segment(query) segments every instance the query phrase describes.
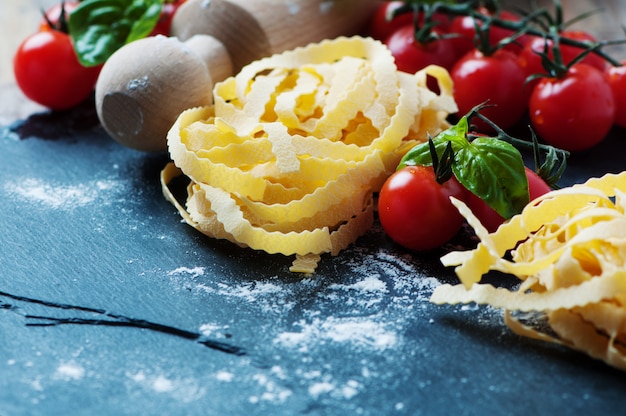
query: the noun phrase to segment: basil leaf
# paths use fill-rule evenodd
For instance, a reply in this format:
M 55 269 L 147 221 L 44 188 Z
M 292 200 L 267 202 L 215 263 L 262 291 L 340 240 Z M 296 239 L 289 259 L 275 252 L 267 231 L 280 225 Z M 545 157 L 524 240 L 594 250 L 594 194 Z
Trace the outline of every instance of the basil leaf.
M 529 201 L 529 194 L 524 162 L 520 153 L 514 146 L 502 140 L 489 137 L 480 137 L 475 139 L 470 143 L 467 138 L 468 128 L 467 117 L 462 117 L 457 124 L 443 131 L 431 140 L 437 154 L 440 158 L 450 142 L 454 155 L 452 167 L 453 172 L 458 181 L 467 189 L 483 200 L 500 215 L 507 219 L 520 212 Z M 428 166 L 433 164 L 429 143 L 422 143 L 414 147 L 407 152 L 398 165 L 398 169 L 411 165 L 419 165 Z
M 457 151 L 455 157 L 456 162 L 453 166 L 453 171 L 456 177 L 463 186 L 482 199 L 501 216 L 507 219 L 520 212 L 529 202 L 528 182 L 525 171 L 525 166 L 520 152 L 510 144 L 498 139 L 487 137 L 479 137 L 470 144 Z
M 72 13 L 69 23 L 69 29 L 79 61 L 85 66 L 95 66 L 103 63 L 117 50 L 126 44 L 144 37 L 148 36 L 156 25 L 160 16 L 164 0 L 84 0 Z
M 441 132 L 431 140 L 435 146 L 438 157 L 441 157 L 449 142 L 451 142 L 454 154 L 461 148 L 469 144 L 466 138 L 468 130 L 468 124 L 467 119 L 463 116 L 458 123 Z M 406 166 L 428 166 L 432 165 L 432 159 L 429 144 L 426 142 L 415 146 L 407 152 L 401 160 L 397 169 L 400 169 Z

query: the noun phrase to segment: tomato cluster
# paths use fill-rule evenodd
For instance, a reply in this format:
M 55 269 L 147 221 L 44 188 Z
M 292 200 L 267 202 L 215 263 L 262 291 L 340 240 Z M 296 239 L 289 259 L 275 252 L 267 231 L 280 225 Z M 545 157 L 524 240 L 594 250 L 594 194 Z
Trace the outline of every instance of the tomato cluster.
M 406 248 L 417 251 L 421 251 L 434 249 L 449 241 L 458 233 L 463 224 L 463 218 L 451 201 L 450 196 L 460 200 L 466 204 L 489 232 L 493 232 L 506 220 L 484 201 L 466 189 L 453 177 L 442 183 L 437 182 L 432 166 L 407 166 L 400 169 L 390 176 L 381 189 L 378 199 L 378 213 L 381 224 L 386 233 L 393 241 Z M 530 198 L 532 200 L 552 190 L 532 169 L 525 169 L 528 182 Z
M 603 139 L 614 124 L 626 127 L 626 67 L 609 65 L 603 56 L 585 51 L 584 44 L 597 45 L 596 40 L 587 32 L 561 30 L 552 38 L 495 26 L 481 34 L 480 29 L 488 19 L 478 20 L 472 15 L 445 15 L 437 12 L 431 16 L 430 36 L 421 42 L 416 29 L 425 22 L 423 14 L 405 13 L 394 15 L 394 11 L 407 6 L 403 1 L 391 1 L 381 6 L 371 22 L 370 35 L 385 43 L 395 58 L 398 70 L 413 73 L 430 64 L 440 65 L 449 70 L 454 84 L 454 96 L 460 115 L 469 113 L 482 103 L 489 103 L 480 111 L 490 123 L 478 118 L 473 120 L 472 135 L 484 136 L 516 126 L 527 116 L 535 132 L 546 144 L 571 152 L 589 149 Z M 493 232 L 506 220 L 489 201 L 478 196 L 454 176 L 446 181 L 439 181 L 432 165 L 401 165 L 382 187 L 378 198 L 378 211 L 381 224 L 390 238 L 397 243 L 411 250 L 427 250 L 437 248 L 457 234 L 464 221 L 450 200 L 451 196 L 465 203 L 489 232 Z M 524 167 L 529 200 L 533 200 L 552 189 L 534 170 Z M 512 22 L 521 22 L 522 17 L 507 11 L 500 11 L 494 16 L 488 9 L 478 8 L 477 13 Z
M 489 106 L 482 113 L 504 130 L 514 126 L 527 116 L 541 140 L 556 147 L 573 152 L 589 149 L 599 143 L 614 125 L 626 127 L 626 68 L 608 64 L 604 58 L 593 52 L 583 55 L 583 45 L 596 46 L 596 39 L 587 32 L 561 29 L 557 32 L 560 72 L 550 71 L 542 62 L 542 55 L 555 62 L 553 36 L 540 36 L 526 32 L 518 32 L 492 23 L 482 40 L 476 33 L 490 18 L 527 24 L 518 14 L 504 10 L 493 12 L 483 7 L 478 7 L 472 15 L 457 15 L 436 11 L 431 15 L 429 37 L 415 31 L 426 26 L 422 9 L 414 19 L 414 12 L 397 13 L 408 4 L 402 1 L 389 1 L 380 6 L 371 22 L 369 35 L 384 42 L 394 56 L 399 70 L 414 73 L 429 64 L 440 65 L 449 70 L 454 84 L 454 97 L 459 108 L 459 114 L 465 114 L 477 105 L 488 101 Z M 479 121 L 477 127 L 479 131 L 491 132 L 489 126 Z M 579 56 L 584 57 L 575 63 Z
M 66 110 L 83 102 L 91 96 L 101 69 L 102 65 L 86 66 L 79 61 L 72 38 L 68 33 L 68 23 L 73 13 L 80 5 L 80 1 L 62 1 L 45 11 L 37 31 L 22 41 L 14 56 L 13 66 L 16 83 L 24 94 L 33 101 L 53 110 Z M 150 35 L 160 34 L 168 35 L 174 13 L 185 0 L 177 0 L 163 3 L 160 19 Z

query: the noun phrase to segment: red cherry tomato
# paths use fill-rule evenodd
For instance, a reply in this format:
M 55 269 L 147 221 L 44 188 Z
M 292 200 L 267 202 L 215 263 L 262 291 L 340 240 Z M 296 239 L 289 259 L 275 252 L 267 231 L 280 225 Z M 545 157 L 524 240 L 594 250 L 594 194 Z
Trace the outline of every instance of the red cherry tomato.
M 608 66 L 606 70 L 608 82 L 613 92 L 615 102 L 616 110 L 614 123 L 620 127 L 626 128 L 626 62 L 621 66 Z
M 542 74 L 546 72 L 543 67 L 541 56 L 537 53 L 543 53 L 547 45 L 548 56 L 553 60 L 553 56 L 552 48 L 553 42 L 540 37 L 531 37 L 526 43 L 523 48 L 519 53 L 519 60 L 520 64 L 525 70 L 527 75 L 538 74 Z M 566 65 L 573 61 L 583 50 L 574 46 L 561 44 L 560 47 L 563 63 Z M 560 36 L 580 41 L 595 41 L 594 37 L 586 32 L 578 31 L 563 31 Z M 606 67 L 606 61 L 601 57 L 594 54 L 589 54 L 580 62 L 588 64 L 602 70 Z M 531 87 L 537 84 L 538 79 L 532 82 Z
M 498 214 L 495 210 L 490 207 L 480 198 L 470 192 L 466 192 L 468 196 L 466 202 L 474 214 L 481 222 L 489 232 L 494 232 L 504 222 L 504 218 Z M 547 183 L 531 169 L 526 168 L 526 174 L 528 181 L 530 202 L 538 197 L 551 191 L 551 189 Z
M 474 40 L 476 33 L 475 27 L 476 22 L 480 28 L 483 23 L 479 19 L 478 23 L 475 18 L 471 16 L 459 16 L 452 19 L 448 29 L 448 33 L 457 35 L 459 36 L 453 39 L 453 44 L 458 56 L 462 56 L 471 50 L 475 47 Z M 515 34 L 512 30 L 492 25 L 489 29 L 489 41 L 490 45 L 495 45 L 505 38 Z M 497 15 L 500 19 L 513 22 L 519 21 L 521 17 L 511 12 L 503 10 Z M 517 40 L 517 44 L 510 44 L 505 47 L 517 53 L 526 41 L 526 35 L 522 35 Z M 483 7 L 479 7 L 477 11 L 482 14 L 488 16 L 494 15 L 489 10 Z
M 90 95 L 94 88 L 101 67 L 86 68 L 79 63 L 70 38 L 67 34 L 54 30 L 46 30 L 34 34 L 25 39 L 19 47 L 13 60 L 15 78 L 19 87 L 26 96 L 36 102 L 51 109 L 58 110 L 68 109 L 82 102 Z
M 382 41 L 386 39 L 397 29 L 402 26 L 409 24 L 413 24 L 413 12 L 399 14 L 392 18 L 391 17 L 395 11 L 406 4 L 404 1 L 386 1 L 379 6 L 374 13 L 368 27 L 368 34 L 375 39 Z M 438 29 L 446 31 L 449 25 L 450 21 L 447 15 L 435 12 L 433 16 L 433 20 L 436 24 Z M 418 20 L 419 25 L 423 23 L 423 14 L 420 12 Z
M 414 73 L 431 64 L 442 66 L 447 69 L 451 68 L 456 60 L 456 55 L 449 39 L 439 39 L 427 43 L 421 44 L 416 41 L 414 35 L 414 27 L 412 23 L 400 27 L 389 36 L 384 42 L 395 58 L 395 62 L 399 70 L 410 73 Z M 432 31 L 439 32 L 436 28 Z
M 170 31 L 173 18 L 178 9 L 186 0 L 176 0 L 172 1 L 168 1 L 163 4 L 160 17 L 157 24 L 153 30 L 150 35 L 153 36 L 159 35 L 170 36 Z
M 453 47 L 458 57 L 460 57 L 464 55 L 474 48 L 474 39 L 475 35 L 474 18 L 467 16 L 459 16 L 452 19 L 449 29 L 449 33 L 458 36 L 453 38 L 452 39 Z
M 61 15 L 63 9 L 65 12 L 64 16 L 65 22 L 67 22 L 71 13 L 79 6 L 79 1 L 65 1 L 63 4 L 60 2 L 54 5 L 47 9 L 45 13 L 45 17 L 41 20 L 39 29 L 41 30 L 60 29 Z
M 485 108 L 481 113 L 503 129 L 510 127 L 519 121 L 525 113 L 527 106 L 527 100 L 523 94 L 526 75 L 523 69 L 518 64 L 516 55 L 507 50 L 501 49 L 490 56 L 485 55 L 476 50 L 471 51 L 458 61 L 453 67 L 450 74 L 454 83 L 454 96 L 459 109 L 459 114 L 465 114 L 478 104 L 488 101 L 493 107 Z M 489 130 L 480 120 L 476 120 L 476 127 L 482 131 Z
M 540 74 L 545 74 L 546 70 L 543 68 L 542 59 L 538 52 L 543 52 L 545 47 L 546 39 L 539 37 L 534 37 L 529 40 L 518 54 L 518 63 L 523 69 L 527 77 L 531 75 Z M 536 78 L 526 83 L 525 89 L 529 92 L 531 92 L 535 85 L 539 82 L 539 78 Z M 549 48 L 552 42 L 548 41 L 548 46 Z M 548 56 L 552 56 L 551 51 Z
M 529 101 L 529 112 L 531 124 L 540 137 L 549 144 L 568 151 L 579 151 L 588 149 L 596 145 L 607 135 L 615 120 L 615 100 L 610 86 L 604 73 L 593 67 L 586 64 L 576 64 L 569 69 L 564 77 L 558 78 L 543 78 L 534 88 Z
M 588 32 L 582 31 L 561 31 L 561 36 L 574 40 L 582 42 L 596 42 L 596 38 Z M 580 54 L 583 50 L 574 46 L 562 44 L 560 47 L 562 56 L 565 63 L 569 63 Z M 590 53 L 580 62 L 595 67 L 600 70 L 604 70 L 606 66 L 606 61 L 601 57 L 595 54 Z
M 398 15 L 392 19 L 390 19 L 394 10 L 396 10 L 404 5 L 404 1 L 386 1 L 379 6 L 374 13 L 370 22 L 368 30 L 369 35 L 375 39 L 383 41 L 393 32 L 399 27 L 404 25 L 413 23 L 413 17 L 412 13 L 405 13 Z
M 451 195 L 463 201 L 466 191 L 454 177 L 440 185 L 436 180 L 432 167 L 418 166 L 408 166 L 393 173 L 384 184 L 379 194 L 378 205 L 379 217 L 384 230 L 392 240 L 406 248 L 417 251 L 434 249 L 451 239 L 460 229 L 463 223 L 463 218 L 449 200 Z

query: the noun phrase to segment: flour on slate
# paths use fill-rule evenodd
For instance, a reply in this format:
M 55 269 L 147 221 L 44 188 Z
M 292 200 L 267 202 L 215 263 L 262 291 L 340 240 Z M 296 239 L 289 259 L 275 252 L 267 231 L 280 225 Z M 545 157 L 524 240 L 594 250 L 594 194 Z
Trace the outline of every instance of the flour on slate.
M 64 380 L 68 381 L 73 380 L 77 381 L 83 378 L 85 374 L 85 369 L 80 365 L 73 362 L 61 363 L 56 370 L 55 378 Z
M 190 378 L 172 377 L 161 373 L 152 374 L 141 371 L 137 372 L 127 372 L 126 376 L 131 383 L 129 386 L 130 389 L 139 388 L 145 391 L 150 392 L 168 395 L 174 399 L 184 403 L 188 403 L 198 400 L 206 395 L 206 390 L 195 378 Z
M 8 197 L 17 198 L 32 204 L 39 205 L 44 208 L 69 211 L 74 209 L 96 203 L 101 204 L 110 203 L 111 196 L 115 193 L 120 192 L 120 182 L 113 180 L 95 180 L 84 183 L 68 185 L 55 183 L 49 183 L 40 179 L 31 178 L 27 178 L 19 182 L 6 183 L 3 190 Z

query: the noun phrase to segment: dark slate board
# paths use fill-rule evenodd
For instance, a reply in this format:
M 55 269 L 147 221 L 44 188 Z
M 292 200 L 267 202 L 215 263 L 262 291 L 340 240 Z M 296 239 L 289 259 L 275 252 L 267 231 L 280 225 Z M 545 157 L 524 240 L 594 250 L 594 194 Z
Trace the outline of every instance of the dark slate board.
M 439 253 L 413 255 L 389 243 L 378 225 L 337 258 L 324 257 L 314 277 L 293 276 L 288 270 L 290 259 L 238 248 L 229 243 L 208 239 L 182 223 L 177 211 L 162 197 L 158 177 L 168 155 L 143 154 L 113 143 L 99 127 L 90 108 L 66 114 L 38 114 L 0 129 L 0 197 L 2 201 L 0 251 L 0 415 L 107 414 L 229 415 L 360 414 L 366 415 L 501 414 L 612 414 L 623 410 L 626 375 L 580 354 L 515 336 L 503 325 L 501 312 L 481 306 L 433 306 L 427 301 L 435 285 L 455 280 L 438 262 Z M 565 185 L 608 171 L 619 171 L 624 167 L 620 129 L 594 151 L 572 158 Z

